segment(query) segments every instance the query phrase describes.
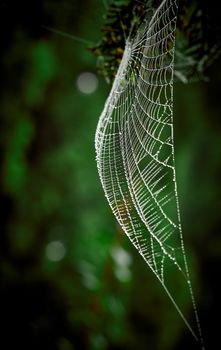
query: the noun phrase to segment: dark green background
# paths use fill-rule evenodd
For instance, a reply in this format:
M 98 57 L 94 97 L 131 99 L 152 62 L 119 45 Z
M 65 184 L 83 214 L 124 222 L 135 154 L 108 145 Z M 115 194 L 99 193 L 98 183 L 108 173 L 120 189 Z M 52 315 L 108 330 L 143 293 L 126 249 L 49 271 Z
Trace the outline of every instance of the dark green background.
M 0 343 L 1 349 L 58 350 L 177 350 L 198 348 L 164 291 L 118 226 L 107 204 L 98 178 L 95 160 L 94 137 L 97 122 L 110 88 L 100 77 L 98 89 L 92 94 L 86 95 L 77 90 L 76 81 L 80 73 L 87 71 L 96 73 L 96 60 L 84 45 L 48 31 L 41 26 L 50 26 L 97 43 L 105 9 L 102 1 L 51 0 L 25 1 L 15 2 L 8 0 L 0 2 L 1 50 L 0 112 L 1 116 L 1 228 L 0 244 L 1 274 L 0 306 L 1 328 Z M 214 349 L 219 341 L 220 269 L 221 238 L 220 233 L 221 186 L 220 181 L 221 157 L 220 83 L 221 79 L 220 60 L 207 71 L 210 82 L 189 85 L 175 84 L 175 143 L 177 172 L 184 237 L 198 307 L 207 349 Z M 61 241 L 67 251 L 64 258 L 57 262 L 49 260 L 46 254 L 46 246 L 53 241 Z

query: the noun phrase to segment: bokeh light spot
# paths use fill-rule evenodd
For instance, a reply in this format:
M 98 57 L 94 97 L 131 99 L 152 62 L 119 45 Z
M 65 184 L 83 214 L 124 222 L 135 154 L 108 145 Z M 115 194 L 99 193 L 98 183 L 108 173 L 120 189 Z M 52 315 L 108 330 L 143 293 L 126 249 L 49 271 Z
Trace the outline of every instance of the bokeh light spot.
M 121 247 L 114 247 L 113 249 L 112 247 L 111 254 L 113 259 L 117 265 L 126 266 L 126 267 L 131 265 L 132 263 L 132 258 L 130 254 Z
M 80 74 L 77 79 L 77 86 L 80 92 L 84 93 L 85 94 L 90 94 L 96 91 L 96 90 L 98 86 L 98 80 L 96 75 L 90 72 L 84 72 Z
M 65 255 L 66 251 L 66 250 L 62 242 L 60 241 L 52 241 L 48 243 L 46 247 L 46 255 L 48 259 L 52 261 L 57 262 L 63 259 Z

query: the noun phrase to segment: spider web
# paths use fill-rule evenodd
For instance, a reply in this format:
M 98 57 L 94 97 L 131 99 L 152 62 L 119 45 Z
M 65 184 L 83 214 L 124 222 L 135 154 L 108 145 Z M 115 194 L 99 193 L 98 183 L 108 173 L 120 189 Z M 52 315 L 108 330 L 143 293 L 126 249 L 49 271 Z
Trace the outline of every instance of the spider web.
M 193 336 L 203 344 L 200 324 L 191 285 L 182 236 L 176 180 L 173 137 L 173 79 L 175 34 L 178 0 L 164 0 L 154 14 L 148 23 L 147 15 L 134 37 L 128 38 L 126 44 L 123 57 L 110 93 L 98 123 L 95 141 L 98 171 L 105 195 L 113 212 L 124 231 L 159 280 Z M 193 306 L 196 332 L 192 328 L 174 298 L 172 290 L 177 287 L 176 283 L 176 276 L 180 277 L 187 290 Z M 171 270 L 175 277 L 171 282 Z

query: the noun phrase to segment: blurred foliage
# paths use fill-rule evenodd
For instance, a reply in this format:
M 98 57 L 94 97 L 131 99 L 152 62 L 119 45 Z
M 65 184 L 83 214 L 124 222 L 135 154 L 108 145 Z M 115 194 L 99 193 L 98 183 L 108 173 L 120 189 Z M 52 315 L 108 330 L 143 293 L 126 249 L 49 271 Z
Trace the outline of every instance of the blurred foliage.
M 192 81 L 206 79 L 205 71 L 215 60 L 220 55 L 221 49 L 221 35 L 215 6 L 211 7 L 208 1 L 184 0 L 180 2 L 178 14 L 176 37 L 175 66 L 175 79 L 186 83 Z M 161 0 L 148 0 L 144 1 L 132 0 L 112 0 L 109 5 L 104 24 L 102 28 L 102 36 L 99 43 L 89 49 L 98 57 L 97 65 L 100 75 L 104 77 L 108 83 L 112 83 L 116 74 L 123 52 L 127 38 L 132 41 L 135 33 L 139 28 L 142 23 L 144 18 L 149 22 L 153 14 L 161 3 Z
M 44 0 L 14 2 L 9 0 L 0 2 L 1 30 L 1 85 L 1 127 L 0 131 L 1 163 L 1 204 L 0 265 L 1 295 L 0 304 L 2 325 L 1 332 L 1 349 L 9 350 L 14 348 L 52 350 L 148 350 L 196 349 L 194 341 L 157 281 L 117 225 L 103 195 L 96 169 L 94 145 L 94 134 L 98 118 L 108 92 L 105 83 L 100 79 L 98 89 L 92 94 L 85 95 L 77 87 L 77 77 L 83 72 L 89 71 L 96 74 L 96 62 L 85 46 L 45 30 L 42 26 L 49 26 L 84 38 L 93 42 L 97 40 L 105 11 L 102 1 Z M 215 320 L 221 291 L 218 282 L 221 245 L 220 232 L 220 168 L 221 131 L 219 93 L 221 72 L 218 61 L 208 73 L 211 78 L 210 83 L 199 83 L 187 86 L 178 83 L 175 87 L 175 124 L 176 158 L 184 233 L 193 281 L 208 349 L 214 349 L 218 341 L 219 327 Z M 181 292 L 177 289 L 177 296 L 182 298 Z

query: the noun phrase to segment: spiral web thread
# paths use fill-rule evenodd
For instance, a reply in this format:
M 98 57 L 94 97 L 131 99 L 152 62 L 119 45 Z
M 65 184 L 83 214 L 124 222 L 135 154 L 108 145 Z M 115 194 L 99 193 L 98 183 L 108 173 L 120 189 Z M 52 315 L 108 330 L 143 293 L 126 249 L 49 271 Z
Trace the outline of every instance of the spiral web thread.
M 196 340 L 200 342 L 202 350 L 204 349 L 200 324 L 191 284 L 183 242 L 177 191 L 174 155 L 173 122 L 173 82 L 175 35 L 178 0 L 164 0 L 154 14 L 149 22 L 146 18 L 132 39 L 127 39 L 123 57 L 110 93 L 98 123 L 95 141 L 98 171 L 105 195 L 113 212 L 122 228 L 138 251 L 161 283 L 183 320 Z M 185 282 L 193 307 L 195 317 L 196 331 L 192 328 L 174 299 L 167 285 L 168 271 L 172 266 Z

